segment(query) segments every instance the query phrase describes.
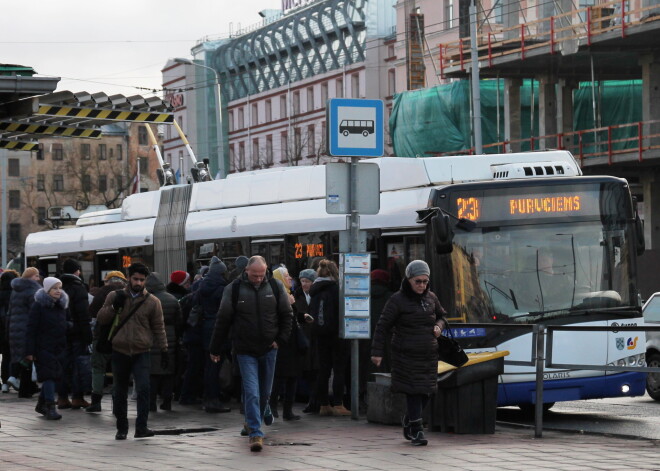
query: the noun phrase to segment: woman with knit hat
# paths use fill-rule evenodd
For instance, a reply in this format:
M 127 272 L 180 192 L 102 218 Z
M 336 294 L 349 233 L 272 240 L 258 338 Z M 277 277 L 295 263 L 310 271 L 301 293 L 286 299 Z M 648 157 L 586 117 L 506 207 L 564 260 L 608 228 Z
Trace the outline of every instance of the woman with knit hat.
M 61 415 L 56 411 L 55 394 L 55 384 L 63 379 L 64 363 L 67 351 L 67 318 L 68 296 L 62 288 L 62 283 L 58 278 L 48 277 L 44 279 L 44 287 L 35 293 L 35 302 L 31 307 L 29 314 L 29 320 L 26 338 L 26 360 L 35 362 L 38 381 L 43 384 L 35 410 L 43 415 L 49 420 L 56 420 L 61 419 Z
M 315 270 L 311 269 L 304 269 L 299 273 L 298 278 L 300 282 L 294 293 L 295 302 L 293 305 L 294 311 L 302 333 L 309 341 L 310 346 L 302 355 L 302 376 L 307 382 L 309 393 L 308 404 L 303 410 L 304 413 L 318 413 L 320 407 L 316 398 L 316 382 L 318 374 L 318 364 L 316 344 L 316 340 L 312 332 L 314 319 L 309 313 L 310 309 L 309 304 L 311 300 L 310 289 L 317 276 Z
M 421 260 L 414 260 L 407 265 L 400 290 L 391 296 L 384 309 L 377 324 L 372 343 L 371 360 L 376 366 L 380 366 L 384 355 L 386 339 L 391 337 L 391 391 L 406 394 L 407 412 L 402 421 L 404 437 L 417 447 L 428 444 L 423 432 L 422 412 L 437 384 L 437 375 L 438 353 L 437 340 L 446 324 L 445 312 L 435 294 L 429 290 L 430 270 L 428 264 Z

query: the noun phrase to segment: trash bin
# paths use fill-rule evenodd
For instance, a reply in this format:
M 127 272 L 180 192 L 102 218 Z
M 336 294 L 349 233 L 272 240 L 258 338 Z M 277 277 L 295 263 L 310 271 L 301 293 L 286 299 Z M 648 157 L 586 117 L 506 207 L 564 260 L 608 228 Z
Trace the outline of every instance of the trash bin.
M 498 384 L 498 375 L 503 374 L 504 356 L 509 355 L 508 351 L 468 354 L 469 361 L 459 369 L 439 361 L 438 389 L 436 393 L 431 399 L 427 420 L 430 429 L 435 431 L 450 432 L 461 434 L 492 434 L 495 430 L 495 426 Z
M 390 389 L 391 385 L 391 373 L 374 373 L 375 382 L 367 382 L 367 419 L 369 422 L 383 424 L 401 424 L 401 419 L 406 411 L 406 398 L 404 393 L 392 393 Z

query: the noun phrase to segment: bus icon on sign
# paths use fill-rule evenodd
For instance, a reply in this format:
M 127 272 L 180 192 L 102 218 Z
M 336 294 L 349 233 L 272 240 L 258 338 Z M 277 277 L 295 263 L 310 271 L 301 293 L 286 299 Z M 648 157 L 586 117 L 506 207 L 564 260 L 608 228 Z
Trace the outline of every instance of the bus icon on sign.
M 365 137 L 375 132 L 374 124 L 374 120 L 342 120 L 340 123 L 339 129 L 339 133 L 346 137 L 350 134 L 361 134 Z

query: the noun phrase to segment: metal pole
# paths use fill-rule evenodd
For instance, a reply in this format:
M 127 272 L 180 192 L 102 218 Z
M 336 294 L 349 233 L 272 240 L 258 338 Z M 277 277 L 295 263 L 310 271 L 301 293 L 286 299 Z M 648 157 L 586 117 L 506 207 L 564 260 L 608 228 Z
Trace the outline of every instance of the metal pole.
M 354 253 L 359 251 L 359 215 L 357 209 L 357 167 L 359 160 L 357 157 L 351 157 L 351 161 L 349 169 L 349 174 L 350 184 L 349 188 L 350 194 L 350 225 L 349 230 L 350 252 Z M 351 416 L 352 420 L 358 420 L 359 416 L 359 340 L 354 338 L 351 342 Z
M 4 155 L 0 155 L 0 169 L 2 185 L 1 208 L 2 225 L 1 238 L 2 264 L 2 268 L 7 267 L 7 193 L 7 160 L 6 151 L 2 151 Z
M 470 18 L 471 66 L 470 72 L 473 100 L 473 129 L 475 148 L 475 155 L 483 154 L 482 140 L 480 92 L 479 81 L 479 69 L 477 43 L 477 15 L 476 0 L 474 0 L 469 8 Z
M 542 325 L 535 325 L 534 328 L 536 332 L 536 356 L 535 360 L 536 368 L 535 403 L 535 438 L 542 438 L 543 420 L 543 377 L 545 357 L 544 352 L 544 345 L 545 327 Z
M 223 132 L 223 124 L 221 98 L 221 85 L 219 75 L 215 69 L 211 68 L 215 74 L 216 82 L 216 86 L 214 87 L 217 112 L 216 133 L 217 131 L 218 161 L 218 171 L 220 178 L 225 178 L 228 172 L 227 163 L 225 157 L 225 144 L 224 140 L 226 136 Z

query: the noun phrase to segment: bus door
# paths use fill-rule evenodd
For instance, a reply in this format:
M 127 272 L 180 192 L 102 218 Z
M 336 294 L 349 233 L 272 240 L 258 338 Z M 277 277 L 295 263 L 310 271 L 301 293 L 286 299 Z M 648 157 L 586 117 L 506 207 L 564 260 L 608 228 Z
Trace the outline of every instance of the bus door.
M 426 260 L 425 237 L 424 229 L 417 230 L 385 232 L 381 233 L 383 246 L 381 252 L 386 253 L 380 268 L 389 272 L 391 281 L 391 288 L 398 290 L 401 282 L 405 276 L 405 269 L 408 263 L 414 260 Z
M 106 251 L 99 251 L 95 253 L 95 259 L 94 264 L 95 268 L 94 273 L 96 282 L 96 286 L 101 286 L 103 281 L 108 273 L 112 271 L 120 271 L 126 274 L 122 268 L 122 266 L 118 250 L 110 250 Z
M 285 264 L 285 259 L 284 238 L 254 239 L 251 242 L 251 256 L 259 255 L 265 258 L 269 270 L 274 270 L 282 264 Z
M 58 274 L 57 265 L 57 258 L 56 254 L 51 256 L 40 256 L 37 260 L 36 267 L 40 272 L 40 274 L 47 276 L 55 276 Z

